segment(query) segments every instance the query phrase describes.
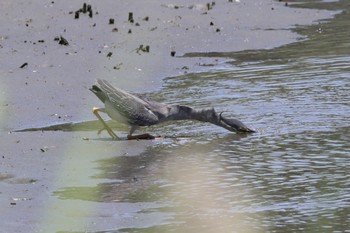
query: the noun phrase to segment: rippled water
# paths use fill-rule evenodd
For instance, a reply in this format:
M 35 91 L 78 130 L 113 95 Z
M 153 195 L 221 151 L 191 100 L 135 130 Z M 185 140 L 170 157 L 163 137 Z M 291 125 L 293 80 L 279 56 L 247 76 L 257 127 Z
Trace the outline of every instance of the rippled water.
M 252 135 L 236 135 L 212 125 L 193 122 L 172 123 L 148 129 L 163 135 L 175 136 L 155 143 L 145 152 L 137 156 L 125 155 L 99 161 L 100 175 L 94 179 L 108 179 L 95 188 L 85 189 L 86 199 L 99 202 L 156 203 L 160 207 L 144 209 L 144 214 L 164 216 L 162 222 L 145 228 L 127 228 L 117 232 L 298 232 L 350 232 L 350 133 L 350 49 L 348 39 L 349 29 L 343 30 L 336 38 L 332 37 L 333 42 L 337 40 L 336 46 L 324 46 L 330 34 L 311 36 L 311 40 L 268 51 L 249 51 L 251 55 L 246 57 L 241 53 L 229 54 L 235 61 L 218 67 L 205 73 L 190 74 L 166 79 L 161 91 L 150 96 L 156 100 L 202 107 L 212 106 L 228 115 L 241 120 L 259 132 Z M 323 25 L 324 30 L 338 26 L 342 28 L 349 15 L 344 13 L 331 23 Z M 74 187 L 56 193 L 59 197 L 74 198 Z M 87 195 L 98 192 L 98 195 Z
M 183 205 L 189 205 L 181 215 L 186 223 L 201 220 L 200 228 L 184 229 L 196 232 L 205 230 L 206 221 L 213 221 L 222 227 L 227 220 L 234 227 L 236 215 L 242 220 L 241 227 L 244 231 L 268 230 L 281 232 L 308 231 L 347 231 L 350 218 L 350 176 L 347 168 L 350 163 L 350 95 L 349 65 L 350 57 L 325 56 L 321 58 L 306 58 L 284 64 L 244 63 L 237 67 L 226 67 L 203 74 L 190 75 L 168 79 L 162 93 L 164 99 L 178 101 L 177 94 L 181 93 L 182 103 L 206 107 L 214 103 L 217 109 L 226 111 L 258 130 L 257 134 L 244 137 L 232 135 L 223 130 L 211 126 L 194 123 L 185 123 L 176 128 L 176 134 L 185 135 L 197 135 L 189 141 L 179 142 L 179 147 L 164 147 L 156 154 L 163 159 L 151 165 L 150 172 L 158 171 L 163 178 L 157 181 L 163 185 L 161 190 L 169 195 Z M 204 195 L 204 202 L 194 203 Z M 167 164 L 159 168 L 158 162 Z M 203 206 L 210 209 L 201 210 Z M 223 227 L 222 231 L 226 232 L 227 228 Z

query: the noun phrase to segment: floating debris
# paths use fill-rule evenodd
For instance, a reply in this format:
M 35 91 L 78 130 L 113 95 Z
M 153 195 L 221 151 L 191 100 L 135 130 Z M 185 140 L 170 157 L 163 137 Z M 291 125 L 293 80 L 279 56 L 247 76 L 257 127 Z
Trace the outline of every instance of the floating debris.
M 176 51 L 171 51 L 171 56 L 174 57 L 176 53 Z
M 113 53 L 111 52 L 110 51 L 107 55 L 108 59 L 109 58 L 111 57 Z
M 142 19 L 145 21 L 149 21 L 149 17 L 147 16 L 144 18 Z
M 112 32 L 118 32 L 118 28 L 114 28 L 113 27 Z

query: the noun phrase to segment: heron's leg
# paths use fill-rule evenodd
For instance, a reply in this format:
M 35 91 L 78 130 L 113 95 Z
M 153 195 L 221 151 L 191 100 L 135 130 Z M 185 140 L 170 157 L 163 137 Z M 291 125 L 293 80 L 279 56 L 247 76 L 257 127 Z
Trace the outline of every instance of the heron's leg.
M 100 120 L 104 127 L 103 129 L 102 127 L 102 129 L 98 131 L 98 135 L 99 134 L 104 130 L 108 130 L 107 131 L 112 138 L 115 139 L 120 139 L 112 130 L 106 123 L 99 114 L 98 112 L 104 112 L 105 114 L 105 109 L 103 108 L 98 108 L 94 107 L 93 110 L 92 109 L 94 115 Z
M 148 139 L 155 139 L 155 137 L 147 133 L 148 134 L 144 134 L 132 136 L 132 134 L 135 130 L 139 128 L 138 126 L 133 125 L 131 128 L 130 132 L 127 136 L 128 141 L 129 140 L 133 140 Z

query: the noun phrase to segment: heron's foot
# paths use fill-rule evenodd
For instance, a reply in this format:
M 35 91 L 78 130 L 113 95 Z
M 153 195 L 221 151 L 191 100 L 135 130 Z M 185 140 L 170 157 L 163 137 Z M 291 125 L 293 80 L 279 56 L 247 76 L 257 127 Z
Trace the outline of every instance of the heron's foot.
M 140 140 L 142 139 L 147 140 L 151 140 L 156 138 L 156 137 L 147 133 L 148 134 L 134 135 L 136 136 L 128 135 L 127 138 L 129 140 Z
M 98 131 L 98 135 L 101 134 L 102 131 L 106 130 L 111 137 L 116 140 L 119 139 L 121 139 L 109 128 L 103 127 L 105 128 L 103 128 Z

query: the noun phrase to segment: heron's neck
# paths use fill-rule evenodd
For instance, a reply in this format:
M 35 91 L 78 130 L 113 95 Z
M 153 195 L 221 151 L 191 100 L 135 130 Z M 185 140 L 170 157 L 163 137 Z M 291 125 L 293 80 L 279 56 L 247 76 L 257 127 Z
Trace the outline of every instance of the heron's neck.
M 196 120 L 204 122 L 216 123 L 216 114 L 214 110 L 215 109 L 194 109 L 186 106 L 178 105 L 174 105 L 176 106 L 172 106 L 169 113 L 168 120 Z

